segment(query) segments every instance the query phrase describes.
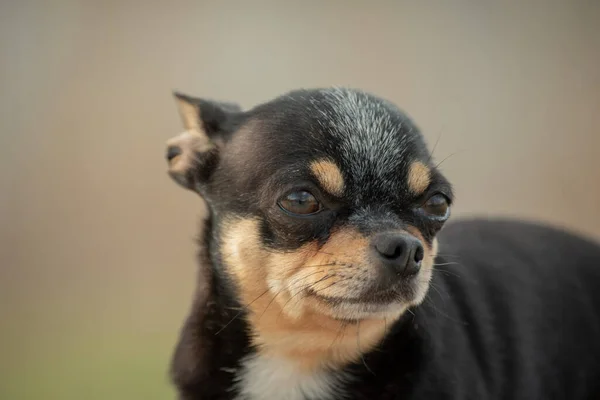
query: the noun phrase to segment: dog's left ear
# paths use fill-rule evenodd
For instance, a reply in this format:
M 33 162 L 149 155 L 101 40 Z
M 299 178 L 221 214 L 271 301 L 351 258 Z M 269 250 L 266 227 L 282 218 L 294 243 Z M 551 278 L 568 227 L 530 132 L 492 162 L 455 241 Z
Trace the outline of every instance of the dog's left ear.
M 220 148 L 227 135 L 232 132 L 235 118 L 241 111 L 239 106 L 229 103 L 223 103 L 196 98 L 176 92 L 174 94 L 184 126 L 186 131 L 174 137 L 167 141 L 167 152 L 166 156 L 169 164 L 169 174 L 177 183 L 190 190 L 198 191 L 202 184 L 207 181 L 218 162 Z

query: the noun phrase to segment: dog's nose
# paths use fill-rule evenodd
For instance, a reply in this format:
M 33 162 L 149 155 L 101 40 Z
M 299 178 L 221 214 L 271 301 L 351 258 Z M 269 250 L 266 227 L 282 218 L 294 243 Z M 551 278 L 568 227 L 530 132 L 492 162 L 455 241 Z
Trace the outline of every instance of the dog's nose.
M 406 276 L 414 275 L 419 272 L 424 255 L 423 247 L 420 241 L 416 238 L 410 235 L 398 233 L 379 233 L 372 240 L 373 247 L 378 259 L 387 267 L 399 275 Z

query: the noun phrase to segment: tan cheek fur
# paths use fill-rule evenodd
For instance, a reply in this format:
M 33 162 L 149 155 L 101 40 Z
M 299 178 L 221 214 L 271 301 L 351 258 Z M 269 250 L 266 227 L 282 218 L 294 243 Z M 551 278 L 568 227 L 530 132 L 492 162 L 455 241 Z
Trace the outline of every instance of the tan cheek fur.
M 249 219 L 230 220 L 225 226 L 222 252 L 224 261 L 237 286 L 243 304 L 249 311 L 248 319 L 253 331 L 253 341 L 263 355 L 282 356 L 295 360 L 304 370 L 312 370 L 325 365 L 334 366 L 358 360 L 361 354 L 374 348 L 384 336 L 387 328 L 404 310 L 399 310 L 388 318 L 368 319 L 355 323 L 344 323 L 328 315 L 326 305 L 313 298 L 304 296 L 304 289 L 309 287 L 321 294 L 329 296 L 351 297 L 355 294 L 349 278 L 370 272 L 363 267 L 366 263 L 367 239 L 351 229 L 333 233 L 324 246 L 317 250 L 316 244 L 309 244 L 296 251 L 287 253 L 277 253 L 264 250 L 259 237 L 257 220 Z M 431 265 L 424 274 L 421 301 L 426 292 L 431 270 Z M 432 260 L 432 249 L 426 248 L 426 260 Z
M 311 162 L 310 169 L 321 185 L 323 189 L 336 196 L 341 196 L 343 193 L 345 185 L 343 177 L 339 168 L 335 163 L 326 159 Z
M 415 161 L 410 165 L 407 182 L 408 187 L 412 193 L 418 195 L 424 192 L 428 187 L 431 181 L 431 173 L 430 169 L 426 165 L 419 161 Z
M 302 369 L 311 370 L 327 365 L 337 365 L 356 360 L 360 354 L 373 348 L 382 338 L 390 320 L 378 319 L 362 321 L 358 324 L 347 324 L 319 312 L 317 308 L 302 300 L 302 294 L 288 292 L 287 287 L 276 288 L 273 284 L 274 280 L 299 273 L 307 277 L 302 284 L 313 284 L 324 277 L 325 270 L 309 277 L 310 272 L 300 270 L 305 263 L 318 262 L 325 254 L 317 255 L 311 244 L 299 251 L 287 254 L 271 253 L 263 250 L 259 241 L 257 221 L 247 219 L 230 222 L 226 228 L 227 235 L 224 239 L 223 257 L 238 286 L 242 302 L 249 307 L 249 321 L 254 333 L 253 341 L 264 355 L 288 357 L 295 360 Z M 294 295 L 299 298 L 298 303 L 294 304 Z M 293 286 L 294 277 L 287 282 Z M 321 250 L 326 252 L 325 245 Z

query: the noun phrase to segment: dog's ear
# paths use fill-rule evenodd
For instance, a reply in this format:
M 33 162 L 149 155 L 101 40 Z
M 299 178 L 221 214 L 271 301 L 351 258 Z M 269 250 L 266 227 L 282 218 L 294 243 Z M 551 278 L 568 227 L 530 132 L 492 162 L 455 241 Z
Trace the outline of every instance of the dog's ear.
M 229 103 L 223 103 L 197 98 L 174 92 L 174 96 L 186 131 L 174 137 L 167 141 L 167 152 L 166 157 L 169 164 L 169 174 L 177 183 L 190 190 L 198 191 L 201 186 L 208 178 L 218 163 L 219 155 L 219 150 L 228 134 L 232 132 L 235 118 L 241 111 L 239 106 Z

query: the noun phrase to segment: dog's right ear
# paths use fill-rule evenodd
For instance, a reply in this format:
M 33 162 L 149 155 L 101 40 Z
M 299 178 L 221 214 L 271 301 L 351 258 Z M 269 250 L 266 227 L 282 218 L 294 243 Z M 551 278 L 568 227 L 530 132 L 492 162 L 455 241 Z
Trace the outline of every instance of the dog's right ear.
M 232 132 L 234 119 L 241 111 L 239 106 L 228 103 L 221 103 L 192 97 L 174 91 L 174 94 L 184 127 L 186 131 L 174 137 L 167 141 L 167 152 L 166 157 L 169 164 L 169 175 L 178 183 L 184 187 L 198 192 L 202 184 L 207 181 L 218 162 L 220 149 L 226 135 Z

